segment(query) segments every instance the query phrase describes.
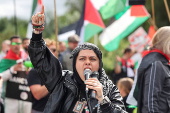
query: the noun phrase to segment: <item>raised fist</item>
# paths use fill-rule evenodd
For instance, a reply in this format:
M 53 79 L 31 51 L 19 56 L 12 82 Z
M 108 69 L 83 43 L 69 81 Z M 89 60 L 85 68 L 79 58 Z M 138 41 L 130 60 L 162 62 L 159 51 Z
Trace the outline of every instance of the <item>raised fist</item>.
M 39 12 L 32 16 L 32 18 L 31 18 L 34 31 L 34 33 L 37 32 L 35 33 L 39 33 L 43 31 L 44 29 L 45 18 L 44 11 L 44 5 L 42 5 L 42 7 L 41 12 Z

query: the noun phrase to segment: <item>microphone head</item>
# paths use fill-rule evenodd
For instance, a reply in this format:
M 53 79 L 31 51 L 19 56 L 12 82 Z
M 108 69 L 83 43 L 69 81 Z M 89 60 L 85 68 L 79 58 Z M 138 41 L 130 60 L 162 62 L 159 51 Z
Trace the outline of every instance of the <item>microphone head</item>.
M 98 80 L 99 76 L 99 72 L 98 71 L 94 71 L 91 75 L 92 78 L 97 78 Z
M 90 69 L 85 69 L 84 71 L 84 75 L 87 74 L 91 74 L 92 73 Z

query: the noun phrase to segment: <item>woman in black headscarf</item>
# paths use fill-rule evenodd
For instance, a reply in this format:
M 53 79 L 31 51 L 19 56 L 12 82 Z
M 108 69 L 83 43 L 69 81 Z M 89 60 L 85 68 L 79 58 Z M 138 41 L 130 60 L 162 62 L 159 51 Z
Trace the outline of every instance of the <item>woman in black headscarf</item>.
M 53 55 L 47 47 L 42 37 L 42 32 L 44 28 L 43 24 L 45 19 L 44 13 L 44 7 L 42 7 L 41 13 L 38 13 L 32 17 L 32 22 L 34 30 L 29 48 L 29 54 L 32 62 L 35 69 L 39 74 L 40 77 L 51 94 L 44 111 L 46 113 L 74 113 L 72 112 L 81 113 L 88 113 L 89 111 L 92 113 L 126 113 L 124 105 L 122 101 L 122 98 L 118 89 L 108 78 L 103 68 L 102 58 L 102 54 L 98 47 L 90 43 L 85 43 L 80 45 L 73 50 L 71 58 L 73 58 L 73 72 L 67 71 L 63 71 L 60 63 L 57 58 Z M 90 78 L 87 80 L 85 80 L 84 73 L 85 70 L 89 70 L 93 72 L 99 72 L 99 78 Z M 86 93 L 86 86 L 88 89 L 95 90 L 92 92 L 96 92 L 96 99 L 89 98 L 90 92 Z

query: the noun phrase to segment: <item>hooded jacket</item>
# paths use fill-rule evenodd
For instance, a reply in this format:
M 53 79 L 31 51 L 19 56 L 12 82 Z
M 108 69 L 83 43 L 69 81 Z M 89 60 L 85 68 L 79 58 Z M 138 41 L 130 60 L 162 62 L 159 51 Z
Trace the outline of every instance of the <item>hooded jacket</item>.
M 136 95 L 138 98 L 138 113 L 170 113 L 170 71 L 170 67 L 168 63 L 169 62 L 169 58 L 159 50 L 152 50 L 143 58 L 141 63 L 138 69 L 138 77 L 137 81 L 138 91 L 138 96 Z
M 78 85 L 73 77 L 74 73 L 73 73 L 69 71 L 62 71 L 62 69 L 61 65 L 59 61 L 50 51 L 46 46 L 45 43 L 42 38 L 42 34 L 33 34 L 29 47 L 28 51 L 33 65 L 35 69 L 38 73 L 41 79 L 47 88 L 51 95 L 49 99 L 45 108 L 44 113 L 65 113 L 69 112 L 69 109 L 72 104 L 73 100 L 78 97 L 79 93 Z M 99 80 L 102 83 L 103 87 L 103 94 L 109 98 L 111 102 L 97 107 L 97 113 L 126 113 L 123 102 L 122 103 L 122 98 L 117 87 L 113 84 L 111 80 L 109 80 L 103 69 L 101 76 Z M 91 101 L 92 108 L 93 107 L 95 106 L 94 102 L 96 101 Z

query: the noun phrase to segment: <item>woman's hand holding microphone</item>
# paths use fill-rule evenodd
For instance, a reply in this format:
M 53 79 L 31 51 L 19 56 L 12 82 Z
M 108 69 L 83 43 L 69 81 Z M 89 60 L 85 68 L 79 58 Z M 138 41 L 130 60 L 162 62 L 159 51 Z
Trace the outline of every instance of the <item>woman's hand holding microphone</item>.
M 85 81 L 86 87 L 90 89 L 92 89 L 96 91 L 96 100 L 97 98 L 99 102 L 103 100 L 104 96 L 103 93 L 103 89 L 102 85 L 97 78 L 89 78 L 89 79 Z

